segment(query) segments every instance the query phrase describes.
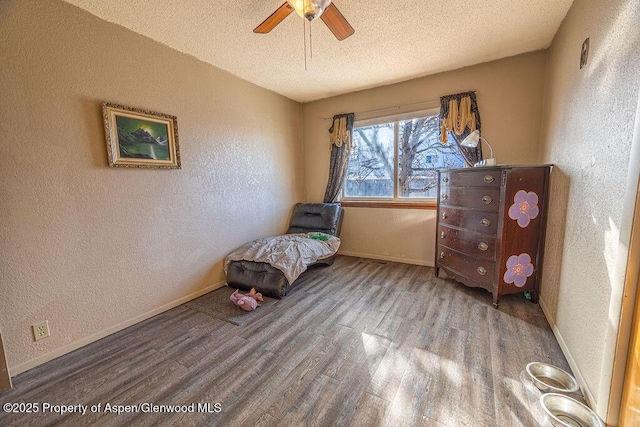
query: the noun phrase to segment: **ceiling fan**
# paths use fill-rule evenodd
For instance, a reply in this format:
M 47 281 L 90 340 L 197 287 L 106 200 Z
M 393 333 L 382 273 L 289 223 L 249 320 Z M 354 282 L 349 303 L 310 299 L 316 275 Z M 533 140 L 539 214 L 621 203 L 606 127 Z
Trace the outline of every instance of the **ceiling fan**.
M 287 17 L 291 13 L 295 10 L 299 15 L 310 22 L 317 18 L 321 18 L 325 24 L 338 40 L 343 40 L 355 33 L 354 30 L 334 4 L 332 4 L 332 0 L 288 0 L 252 31 L 255 33 L 265 34 L 269 32 Z

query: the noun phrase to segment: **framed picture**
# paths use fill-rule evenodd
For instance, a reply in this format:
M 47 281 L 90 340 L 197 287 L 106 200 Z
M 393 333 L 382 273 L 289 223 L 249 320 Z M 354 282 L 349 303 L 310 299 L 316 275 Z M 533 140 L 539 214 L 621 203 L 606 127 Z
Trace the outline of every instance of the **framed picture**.
M 181 167 L 179 150 L 177 118 L 170 115 L 103 102 L 103 115 L 109 162 L 110 167 L 161 168 L 179 169 Z

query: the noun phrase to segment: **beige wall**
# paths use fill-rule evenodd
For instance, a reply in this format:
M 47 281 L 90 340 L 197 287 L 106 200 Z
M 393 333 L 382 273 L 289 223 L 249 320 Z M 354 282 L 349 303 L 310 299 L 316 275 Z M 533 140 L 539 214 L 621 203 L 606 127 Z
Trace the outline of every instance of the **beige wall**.
M 1 331 L 0 332 L 0 393 L 10 389 L 12 386 L 12 384 L 5 353 L 4 348 Z
M 253 238 L 283 232 L 293 204 L 303 199 L 301 105 L 258 87 L 116 25 L 110 24 L 74 7 L 58 1 L 0 1 L 0 201 L 0 321 L 11 372 L 15 374 L 193 296 L 223 281 L 222 264 L 224 256 L 237 246 Z M 102 100 L 177 115 L 182 161 L 182 170 L 145 170 L 108 168 L 101 113 Z M 34 343 L 29 325 L 44 320 L 51 322 L 51 337 Z
M 408 111 L 439 107 L 439 96 L 476 89 L 482 124 L 482 134 L 493 146 L 498 162 L 502 164 L 524 164 L 538 161 L 539 144 L 546 54 L 542 51 L 526 54 L 404 82 L 303 104 L 304 142 L 304 162 L 306 181 L 306 193 L 308 201 L 322 201 L 328 176 L 329 152 L 328 131 L 332 121 L 324 119 L 338 113 L 360 112 L 407 104 L 416 104 L 400 109 L 391 109 L 377 112 L 378 117 Z M 346 208 L 340 253 L 422 264 L 433 265 L 435 226 L 435 210 Z M 356 120 L 366 116 L 356 114 Z
M 634 197 L 637 189 L 637 176 L 630 176 L 629 162 L 640 82 L 638 72 L 640 68 L 640 3 L 636 0 L 611 2 L 602 0 L 576 0 L 556 35 L 549 52 L 541 151 L 543 160 L 556 165 L 553 175 L 545 270 L 543 275 L 541 303 L 576 374 L 600 415 L 605 416 L 610 387 L 612 356 L 618 325 Z M 579 68 L 580 48 L 585 37 L 590 37 L 589 63 L 583 70 Z M 631 175 L 637 175 L 637 168 L 633 168 Z

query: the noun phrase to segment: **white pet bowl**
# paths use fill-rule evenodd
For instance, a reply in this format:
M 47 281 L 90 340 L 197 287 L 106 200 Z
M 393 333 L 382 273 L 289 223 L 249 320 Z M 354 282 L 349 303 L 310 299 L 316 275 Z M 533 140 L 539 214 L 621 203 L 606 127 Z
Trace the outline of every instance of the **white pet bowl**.
M 552 365 L 540 362 L 533 362 L 526 365 L 526 370 L 535 386 L 540 390 L 544 392 L 571 393 L 576 392 L 579 388 L 578 383 L 572 375 L 563 370 Z
M 568 396 L 556 393 L 545 393 L 540 398 L 540 403 L 554 427 L 605 427 L 603 423 L 599 418 L 596 413 L 585 405 Z

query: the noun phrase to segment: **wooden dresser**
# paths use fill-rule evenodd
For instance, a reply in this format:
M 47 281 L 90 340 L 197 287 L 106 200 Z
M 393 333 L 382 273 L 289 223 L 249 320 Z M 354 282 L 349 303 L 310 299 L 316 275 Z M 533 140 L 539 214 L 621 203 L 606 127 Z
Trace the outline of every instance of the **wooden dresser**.
M 542 269 L 546 215 L 547 190 L 551 165 L 536 166 L 501 166 L 439 170 L 436 249 L 436 277 L 442 269 L 450 277 L 468 286 L 484 288 L 493 294 L 493 304 L 497 309 L 501 295 L 531 291 L 532 301 L 537 302 L 540 275 Z

